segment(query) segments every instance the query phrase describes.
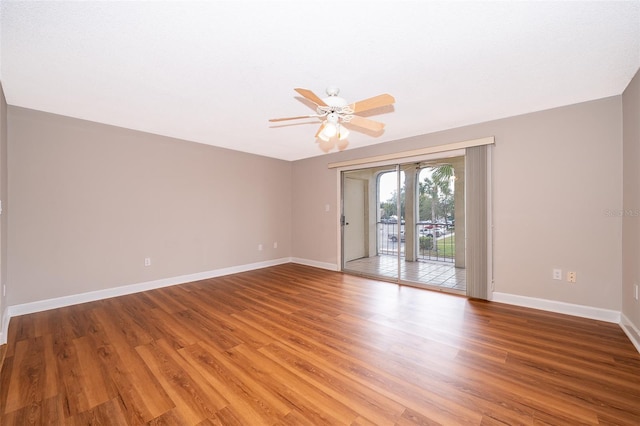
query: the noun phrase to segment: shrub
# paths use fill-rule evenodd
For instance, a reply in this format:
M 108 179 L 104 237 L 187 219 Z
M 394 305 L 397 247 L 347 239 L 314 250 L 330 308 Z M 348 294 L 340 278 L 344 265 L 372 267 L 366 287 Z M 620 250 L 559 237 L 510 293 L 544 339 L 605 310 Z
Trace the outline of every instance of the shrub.
M 421 236 L 419 239 L 419 244 L 420 250 L 426 251 L 427 250 L 432 250 L 433 248 L 433 238 L 429 236 Z

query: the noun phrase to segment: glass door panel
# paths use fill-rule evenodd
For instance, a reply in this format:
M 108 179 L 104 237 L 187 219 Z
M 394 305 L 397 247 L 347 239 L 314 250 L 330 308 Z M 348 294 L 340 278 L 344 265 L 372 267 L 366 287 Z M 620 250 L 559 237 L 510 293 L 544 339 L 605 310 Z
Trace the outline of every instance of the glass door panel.
M 342 271 L 389 280 L 398 281 L 398 250 L 402 248 L 400 223 L 397 219 L 397 203 L 390 200 L 397 200 L 398 173 L 395 166 L 380 168 L 373 168 L 342 172 Z

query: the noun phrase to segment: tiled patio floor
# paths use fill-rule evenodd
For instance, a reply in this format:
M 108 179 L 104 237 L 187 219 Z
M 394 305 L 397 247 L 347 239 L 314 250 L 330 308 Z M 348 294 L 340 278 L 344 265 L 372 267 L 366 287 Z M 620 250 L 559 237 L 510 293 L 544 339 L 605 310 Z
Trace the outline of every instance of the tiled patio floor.
M 457 293 L 466 293 L 466 270 L 462 268 L 457 268 L 449 263 L 426 261 L 407 262 L 402 259 L 401 264 L 401 280 L 431 286 L 435 286 L 447 289 Z M 398 261 L 396 256 L 390 255 L 381 255 L 372 257 L 354 260 L 347 263 L 344 271 L 359 274 L 396 279 L 397 277 Z

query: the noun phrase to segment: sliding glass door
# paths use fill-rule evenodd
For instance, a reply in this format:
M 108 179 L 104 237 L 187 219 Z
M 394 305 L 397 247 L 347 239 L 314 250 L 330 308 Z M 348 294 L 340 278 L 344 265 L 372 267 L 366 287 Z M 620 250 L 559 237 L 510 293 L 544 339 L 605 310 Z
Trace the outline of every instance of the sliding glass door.
M 466 292 L 465 205 L 464 178 L 465 156 L 457 156 L 343 171 L 341 175 L 342 189 L 342 270 L 351 273 L 463 294 Z

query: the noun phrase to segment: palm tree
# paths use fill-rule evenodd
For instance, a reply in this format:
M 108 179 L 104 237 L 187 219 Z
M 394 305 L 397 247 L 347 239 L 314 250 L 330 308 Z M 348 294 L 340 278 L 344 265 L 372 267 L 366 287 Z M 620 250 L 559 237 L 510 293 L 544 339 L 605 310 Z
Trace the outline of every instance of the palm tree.
M 450 182 L 454 174 L 454 169 L 452 165 L 448 164 L 443 164 L 432 168 L 431 177 L 425 177 L 423 182 L 419 182 L 419 187 L 420 195 L 425 195 L 429 197 L 431 202 L 431 218 L 433 222 L 437 222 L 437 217 L 438 207 L 440 207 L 440 194 L 442 194 L 445 199 L 452 195 L 451 186 Z M 446 212 L 443 212 L 446 217 Z
M 452 178 L 454 177 L 454 167 L 450 164 L 444 164 L 438 166 L 434 168 L 432 173 L 432 177 L 434 184 L 444 196 L 445 200 L 452 196 L 451 185 Z M 446 220 L 447 215 L 447 211 L 443 210 L 442 213 Z M 440 205 L 440 200 L 438 196 L 436 196 L 436 203 Z M 448 203 L 444 203 L 443 208 L 447 208 L 446 207 Z
M 454 175 L 454 167 L 450 164 L 442 164 L 432 168 L 431 173 L 431 178 L 427 177 L 424 178 L 424 182 L 420 182 L 419 186 L 420 194 L 429 196 L 431 203 L 431 218 L 433 224 L 437 223 L 437 212 L 440 205 L 440 193 L 447 199 L 452 195 L 451 187 L 450 183 Z M 434 247 L 437 251 L 437 245 L 436 230 L 434 229 L 433 234 Z M 443 213 L 446 219 L 446 211 Z

